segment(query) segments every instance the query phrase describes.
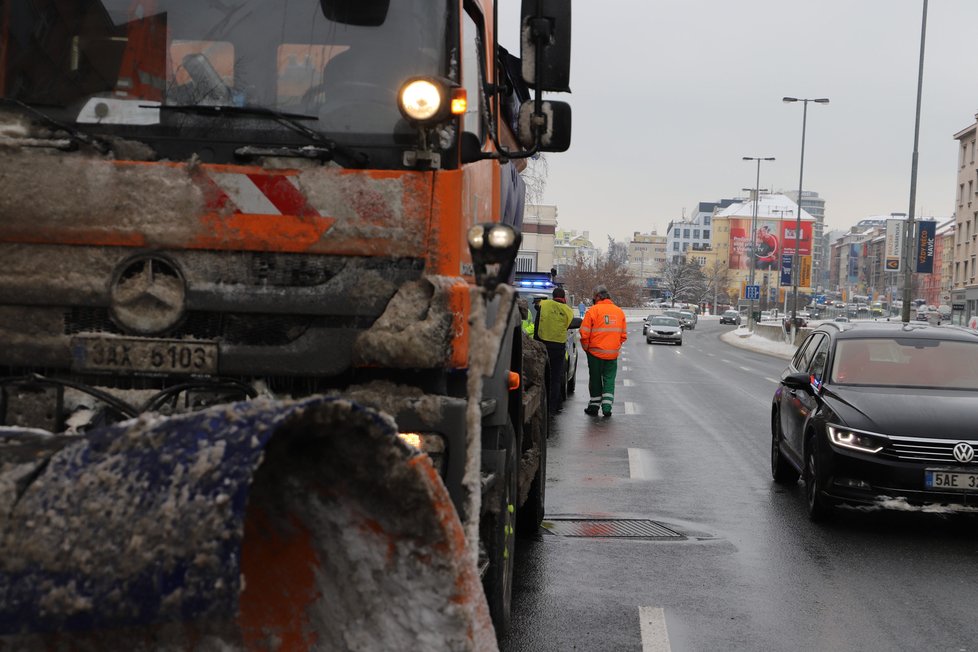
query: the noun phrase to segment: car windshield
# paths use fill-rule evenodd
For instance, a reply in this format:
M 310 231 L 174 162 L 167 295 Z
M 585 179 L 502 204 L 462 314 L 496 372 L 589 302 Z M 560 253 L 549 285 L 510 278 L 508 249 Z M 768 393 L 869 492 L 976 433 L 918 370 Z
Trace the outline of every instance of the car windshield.
M 448 44 L 449 3 L 412 0 L 361 3 L 360 26 L 329 20 L 331 1 L 278 3 L 244 0 L 201 2 L 197 0 L 160 0 L 148 3 L 129 0 L 82 0 L 47 9 L 41 34 L 38 3 L 27 0 L 6 2 L 12 32 L 0 48 L 0 81 L 7 101 L 35 107 L 65 124 L 96 125 L 101 131 L 136 138 L 151 131 L 166 139 L 185 128 L 213 129 L 218 121 L 234 132 L 268 140 L 287 131 L 273 121 L 255 119 L 255 114 L 230 111 L 187 111 L 187 107 L 256 107 L 303 117 L 303 124 L 338 141 L 389 142 L 407 127 L 396 105 L 397 90 L 407 78 L 419 75 L 452 76 Z M 159 110 L 161 105 L 184 110 Z
M 659 316 L 652 319 L 650 325 L 655 326 L 678 326 L 679 324 L 678 320 L 670 317 Z
M 681 312 L 680 314 L 682 318 L 689 319 L 687 320 L 692 320 L 694 317 L 693 313 L 689 312 Z
M 936 339 L 902 338 L 874 338 L 870 339 L 848 339 L 837 341 L 830 382 L 842 384 L 978 390 L 978 342 L 953 341 Z

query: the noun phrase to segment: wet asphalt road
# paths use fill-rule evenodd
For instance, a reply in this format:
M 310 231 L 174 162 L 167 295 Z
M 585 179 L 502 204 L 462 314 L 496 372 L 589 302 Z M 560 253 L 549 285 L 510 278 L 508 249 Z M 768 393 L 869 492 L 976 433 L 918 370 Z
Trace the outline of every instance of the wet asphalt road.
M 844 511 L 829 525 L 814 526 L 805 515 L 803 485 L 784 490 L 771 483 L 769 462 L 771 398 L 785 361 L 771 356 L 735 348 L 720 341 L 719 335 L 731 328 L 704 317 L 680 347 L 645 344 L 640 323 L 633 323 L 620 361 L 613 417 L 586 417 L 587 367 L 582 357 L 576 391 L 554 423 L 548 451 L 547 530 L 517 546 L 512 630 L 500 644 L 503 651 L 599 650 L 978 650 L 978 520 L 921 514 Z M 567 519 L 644 519 L 669 528 L 682 538 L 615 538 L 553 534 L 578 524 Z M 597 530 L 575 527 L 571 532 L 589 535 Z

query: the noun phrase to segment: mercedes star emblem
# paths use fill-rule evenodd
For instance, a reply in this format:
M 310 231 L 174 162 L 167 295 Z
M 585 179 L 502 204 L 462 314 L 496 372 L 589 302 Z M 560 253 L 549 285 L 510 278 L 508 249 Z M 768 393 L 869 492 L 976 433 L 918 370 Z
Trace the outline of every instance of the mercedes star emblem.
M 117 324 L 131 333 L 143 335 L 160 334 L 176 325 L 182 318 L 185 311 L 186 287 L 183 277 L 173 263 L 163 257 L 152 255 L 145 255 L 126 261 L 119 269 L 111 287 L 112 314 Z

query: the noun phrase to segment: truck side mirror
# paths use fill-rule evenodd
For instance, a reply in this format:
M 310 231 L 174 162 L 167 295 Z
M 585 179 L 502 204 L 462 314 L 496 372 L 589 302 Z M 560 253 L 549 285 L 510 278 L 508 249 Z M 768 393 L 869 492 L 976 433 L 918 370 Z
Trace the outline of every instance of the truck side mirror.
M 523 0 L 521 7 L 521 44 L 522 76 L 527 83 L 539 91 L 569 92 L 570 45 L 571 29 L 571 13 L 570 0 Z
M 531 100 L 521 104 L 520 108 L 518 124 L 519 141 L 523 147 L 532 148 L 536 141 L 536 131 L 540 132 L 539 151 L 548 152 L 564 152 L 570 147 L 571 121 L 571 109 L 569 103 L 554 101 L 542 101 L 542 114 L 534 114 L 535 102 Z

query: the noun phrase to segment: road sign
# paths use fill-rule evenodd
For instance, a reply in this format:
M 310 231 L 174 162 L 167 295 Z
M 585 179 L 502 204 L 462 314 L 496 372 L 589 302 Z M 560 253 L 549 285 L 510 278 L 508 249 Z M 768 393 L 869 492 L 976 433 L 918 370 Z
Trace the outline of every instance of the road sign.
M 745 299 L 750 300 L 759 300 L 760 296 L 760 285 L 745 285 Z

